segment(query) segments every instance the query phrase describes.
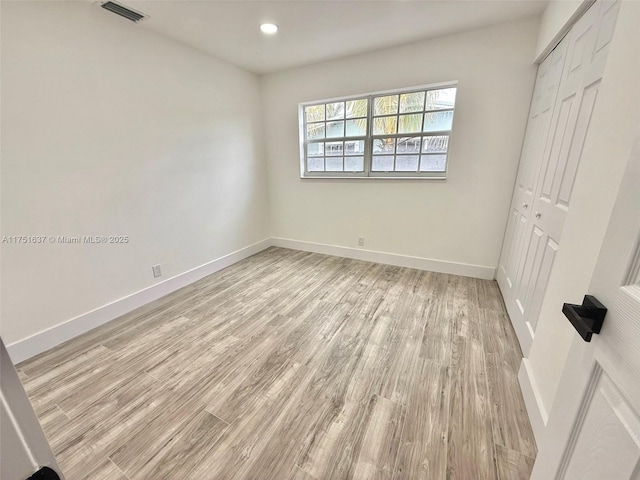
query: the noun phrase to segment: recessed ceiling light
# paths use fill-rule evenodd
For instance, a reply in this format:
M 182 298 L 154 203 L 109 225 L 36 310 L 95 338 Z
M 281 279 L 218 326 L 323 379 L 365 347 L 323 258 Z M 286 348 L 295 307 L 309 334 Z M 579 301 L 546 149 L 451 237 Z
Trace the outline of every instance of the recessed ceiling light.
M 274 24 L 270 23 L 265 23 L 260 25 L 260 29 L 263 33 L 268 34 L 275 34 L 278 30 L 278 26 Z

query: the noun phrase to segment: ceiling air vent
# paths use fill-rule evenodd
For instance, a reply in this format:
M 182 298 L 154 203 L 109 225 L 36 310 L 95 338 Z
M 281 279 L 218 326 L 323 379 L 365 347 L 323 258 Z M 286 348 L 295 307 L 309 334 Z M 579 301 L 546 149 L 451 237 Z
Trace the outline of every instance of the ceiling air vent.
M 144 15 L 138 12 L 132 10 L 120 4 L 116 3 L 112 1 L 108 1 L 101 4 L 101 7 L 114 13 L 130 20 L 134 22 L 138 22 L 146 17 Z

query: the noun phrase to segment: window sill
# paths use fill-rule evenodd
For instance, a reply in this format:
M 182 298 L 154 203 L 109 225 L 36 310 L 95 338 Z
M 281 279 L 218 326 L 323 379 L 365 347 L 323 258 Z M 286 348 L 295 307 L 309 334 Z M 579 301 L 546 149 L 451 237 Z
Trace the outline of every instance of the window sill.
M 299 178 L 306 180 L 338 179 L 343 180 L 408 180 L 431 181 L 435 180 L 437 181 L 446 180 L 447 176 L 354 176 L 328 176 L 322 175 L 305 176 L 303 175 Z

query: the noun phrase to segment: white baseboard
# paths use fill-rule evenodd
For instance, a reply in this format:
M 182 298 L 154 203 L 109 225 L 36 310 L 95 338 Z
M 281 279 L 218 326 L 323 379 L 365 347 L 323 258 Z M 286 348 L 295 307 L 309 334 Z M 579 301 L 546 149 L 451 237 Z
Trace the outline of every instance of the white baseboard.
M 537 444 L 540 446 L 548 419 L 548 415 L 545 409 L 536 383 L 527 358 L 523 358 L 518 374 L 519 383 L 522 391 L 528 415 Z
M 144 305 L 177 290 L 259 252 L 271 246 L 272 240 L 268 238 L 241 249 L 129 295 L 26 338 L 8 345 L 7 349 L 12 360 L 16 364 L 43 352 Z
M 280 247 L 330 255 L 410 268 L 457 275 L 491 280 L 494 279 L 496 269 L 492 267 L 444 261 L 361 249 L 303 241 L 280 238 L 272 238 L 272 245 Z

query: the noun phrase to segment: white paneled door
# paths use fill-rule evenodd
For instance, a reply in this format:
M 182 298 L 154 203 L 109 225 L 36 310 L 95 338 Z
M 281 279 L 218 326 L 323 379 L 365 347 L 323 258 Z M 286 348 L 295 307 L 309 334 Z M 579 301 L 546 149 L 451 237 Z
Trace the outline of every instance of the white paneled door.
M 520 164 L 512 201 L 506 235 L 497 275 L 497 279 L 511 317 L 516 315 L 513 296 L 524 245 L 525 235 L 533 206 L 537 179 L 539 175 L 545 143 L 548 136 L 551 120 L 565 60 L 568 41 L 566 37 L 539 67 L 534 90 L 521 156 Z
M 532 474 L 531 480 L 640 480 L 640 245 L 640 136 L 624 178 L 588 292 L 609 308 L 600 335 L 593 335 L 591 343 L 586 343 L 576 334 L 542 441 Z
M 530 349 L 547 283 L 556 254 L 560 247 L 562 231 L 570 203 L 574 180 L 578 169 L 603 73 L 610 41 L 612 36 L 620 2 L 597 1 L 578 21 L 552 54 L 549 65 L 556 63 L 555 75 L 562 71 L 559 83 L 547 74 L 549 87 L 557 89 L 557 95 L 553 95 L 553 111 L 547 128 L 542 117 L 531 116 L 532 143 L 543 146 L 535 147 L 524 144 L 512 209 L 511 222 L 505 241 L 498 278 L 508 311 L 525 356 Z M 543 108 L 546 104 L 535 105 L 538 100 L 534 96 L 532 111 Z M 539 68 L 544 72 L 548 58 Z M 542 154 L 536 154 L 536 148 L 542 148 Z

